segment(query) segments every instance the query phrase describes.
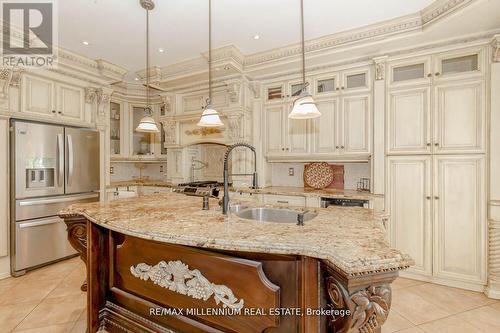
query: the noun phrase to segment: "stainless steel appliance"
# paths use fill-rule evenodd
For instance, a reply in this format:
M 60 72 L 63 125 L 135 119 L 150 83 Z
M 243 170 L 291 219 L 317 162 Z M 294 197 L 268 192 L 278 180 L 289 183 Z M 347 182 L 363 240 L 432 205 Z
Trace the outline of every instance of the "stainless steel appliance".
M 193 196 L 203 197 L 203 203 L 202 210 L 209 210 L 209 198 L 218 198 L 219 194 L 219 188 L 222 184 L 216 181 L 195 181 L 197 182 L 182 183 L 178 185 L 172 190 L 177 193 L 182 193 L 186 195 Z
M 76 254 L 68 241 L 64 221 L 57 216 L 57 212 L 73 203 L 99 201 L 99 136 L 96 130 L 77 128 L 17 120 L 12 120 L 10 129 L 11 219 L 11 273 L 15 276 L 22 275 L 28 270 Z
M 360 207 L 369 208 L 369 200 L 355 199 L 331 198 L 321 197 L 321 202 L 320 200 L 321 206 L 322 208 L 326 208 L 330 206 L 337 206 L 356 207 Z

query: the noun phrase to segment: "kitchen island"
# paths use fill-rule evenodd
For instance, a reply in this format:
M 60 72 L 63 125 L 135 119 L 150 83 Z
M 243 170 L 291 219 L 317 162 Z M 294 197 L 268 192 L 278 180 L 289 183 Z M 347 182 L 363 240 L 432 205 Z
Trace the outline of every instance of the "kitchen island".
M 410 257 L 388 246 L 381 220 L 372 210 L 360 208 L 330 207 L 326 209 L 315 209 L 317 216 L 303 224 L 262 222 L 242 219 L 232 214 L 228 217 L 223 216 L 215 199 L 210 200 L 211 210 L 202 210 L 202 199 L 174 193 L 168 193 L 121 200 L 111 202 L 73 205 L 60 213 L 68 225 L 68 236 L 87 264 L 88 296 L 88 325 L 90 333 L 102 329 L 112 332 L 378 332 L 389 314 L 391 299 L 390 283 L 397 277 L 398 271 L 413 264 Z

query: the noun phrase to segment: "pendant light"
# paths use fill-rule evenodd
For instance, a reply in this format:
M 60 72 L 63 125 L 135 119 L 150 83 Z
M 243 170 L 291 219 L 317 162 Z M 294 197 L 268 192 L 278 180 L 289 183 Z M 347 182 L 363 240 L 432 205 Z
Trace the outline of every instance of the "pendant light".
M 220 118 L 218 113 L 212 106 L 212 35 L 211 4 L 211 0 L 209 0 L 209 54 L 208 58 L 209 68 L 209 96 L 206 102 L 206 105 L 197 126 L 204 127 L 220 127 L 224 126 Z
M 304 25 L 304 8 L 303 1 L 305 0 L 300 0 L 301 6 L 301 40 L 302 62 L 302 89 L 293 96 L 298 95 L 298 98 L 294 101 L 292 110 L 288 116 L 288 118 L 293 119 L 309 119 L 316 118 L 321 116 L 321 114 L 317 107 L 311 94 L 307 90 L 307 85 L 305 75 L 305 48 Z
M 140 121 L 135 131 L 139 132 L 152 133 L 158 133 L 160 132 L 156 123 L 152 116 L 153 114 L 151 107 L 150 100 L 150 87 L 149 82 L 150 78 L 149 67 L 149 11 L 155 8 L 155 3 L 151 0 L 140 0 L 140 4 L 146 11 L 146 102 L 145 115 Z

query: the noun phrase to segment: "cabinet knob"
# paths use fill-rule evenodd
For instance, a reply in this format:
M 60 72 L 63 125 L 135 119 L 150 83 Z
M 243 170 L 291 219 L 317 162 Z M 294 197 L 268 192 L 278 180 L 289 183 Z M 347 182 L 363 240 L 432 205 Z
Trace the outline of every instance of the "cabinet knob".
M 429 200 L 431 199 L 431 196 L 426 196 L 426 199 Z
M 341 145 L 341 149 L 344 149 L 346 147 L 342 146 Z
M 289 148 L 286 148 L 287 151 L 289 151 Z
M 438 72 L 437 73 L 436 71 L 435 76 L 440 76 L 442 74 Z
M 339 146 L 336 146 L 336 149 L 339 149 Z
M 428 73 L 427 76 L 427 77 L 431 78 L 429 77 L 432 77 L 432 73 Z
M 282 148 L 282 151 L 286 150 L 284 149 L 286 148 Z
M 439 146 L 439 143 L 437 143 L 433 144 L 437 147 Z
M 431 146 L 431 143 L 428 143 L 425 145 L 430 146 Z
M 346 89 L 344 88 L 346 87 L 341 87 L 342 90 Z
M 56 113 L 61 114 L 62 114 L 62 111 L 59 111 Z
M 341 89 L 338 87 L 335 89 L 338 91 Z
M 434 199 L 438 200 L 439 198 L 439 196 L 435 196 Z
M 57 110 L 52 110 L 52 114 L 53 112 L 55 115 L 56 111 Z

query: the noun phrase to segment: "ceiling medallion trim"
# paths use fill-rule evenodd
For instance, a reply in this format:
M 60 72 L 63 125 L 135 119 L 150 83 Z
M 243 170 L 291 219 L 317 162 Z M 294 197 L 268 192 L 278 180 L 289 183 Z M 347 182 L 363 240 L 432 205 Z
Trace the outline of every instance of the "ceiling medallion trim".
M 224 285 L 216 285 L 203 276 L 198 269 L 190 270 L 188 265 L 179 260 L 166 262 L 162 260 L 154 266 L 142 263 L 130 267 L 131 274 L 135 277 L 145 281 L 151 280 L 155 284 L 170 291 L 196 299 L 207 301 L 213 296 L 214 300 L 217 305 L 222 304 L 223 308 L 227 308 L 235 310 L 241 310 L 244 306 L 244 299 L 238 300 L 231 289 Z

